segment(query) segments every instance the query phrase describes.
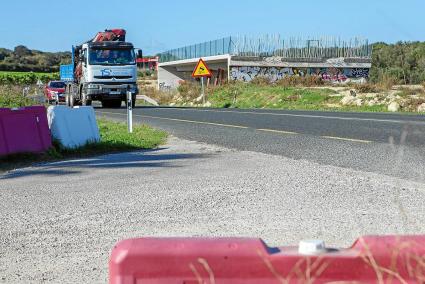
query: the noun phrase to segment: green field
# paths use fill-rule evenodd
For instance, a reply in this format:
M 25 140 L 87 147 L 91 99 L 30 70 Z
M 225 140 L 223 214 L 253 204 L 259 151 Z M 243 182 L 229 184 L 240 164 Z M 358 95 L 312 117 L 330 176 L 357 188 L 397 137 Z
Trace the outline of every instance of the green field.
M 39 80 L 40 80 L 44 83 L 45 83 L 51 80 L 55 80 L 59 79 L 59 73 L 51 73 L 29 72 L 16 72 L 4 71 L 0 71 L 0 85 L 7 85 L 5 84 L 14 85 L 27 85 L 34 84 Z

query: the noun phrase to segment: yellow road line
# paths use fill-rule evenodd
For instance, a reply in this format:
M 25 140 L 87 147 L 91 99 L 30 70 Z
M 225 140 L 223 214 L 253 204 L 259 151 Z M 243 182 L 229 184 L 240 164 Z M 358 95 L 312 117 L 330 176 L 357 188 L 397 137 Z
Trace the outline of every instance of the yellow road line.
M 192 123 L 218 126 L 236 128 L 244 129 L 248 129 L 249 127 L 237 125 L 224 124 L 208 122 L 197 121 L 181 119 L 172 118 L 156 117 L 158 116 L 141 115 L 133 114 L 133 116 L 153 118 L 174 121 Z M 373 141 L 365 140 L 348 138 L 331 136 L 319 136 L 322 138 L 332 139 L 339 140 L 355 142 L 364 143 L 370 143 Z M 261 131 L 277 133 L 286 134 L 290 134 L 295 135 L 300 133 L 294 132 L 281 130 L 269 129 L 257 129 L 255 130 Z M 126 116 L 128 114 L 111 112 L 99 111 L 99 113 L 107 114 L 120 115 Z
M 368 140 L 354 139 L 341 137 L 327 136 L 319 136 L 323 138 L 324 138 L 340 140 L 355 142 L 364 143 L 370 143 L 373 142 Z
M 236 125 L 224 124 L 208 122 L 197 121 L 181 119 L 169 118 L 153 116 L 145 115 L 141 115 L 133 114 L 133 116 L 144 117 L 160 119 L 173 121 L 184 122 L 199 124 L 203 124 L 210 125 L 227 127 L 238 128 L 246 129 L 250 127 Z M 105 112 L 101 111 L 100 113 L 113 114 L 124 115 L 126 116 L 127 114 L 118 113 L 110 112 Z
M 169 118 L 159 117 L 155 116 L 141 115 L 137 115 L 135 116 L 154 118 L 168 120 L 174 121 L 185 122 L 200 124 L 219 126 L 229 127 L 246 129 L 249 127 L 237 125 L 224 124 L 208 122 L 197 121 L 181 119 Z
M 285 134 L 297 134 L 299 133 L 288 131 L 279 130 L 269 129 L 257 129 L 255 130 L 262 131 L 271 132 Z

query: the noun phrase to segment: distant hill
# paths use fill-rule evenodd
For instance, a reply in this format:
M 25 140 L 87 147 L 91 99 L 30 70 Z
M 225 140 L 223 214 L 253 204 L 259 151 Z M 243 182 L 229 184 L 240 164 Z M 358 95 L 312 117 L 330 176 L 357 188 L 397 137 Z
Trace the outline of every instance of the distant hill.
M 59 69 L 59 65 L 69 63 L 71 62 L 71 52 L 44 52 L 36 50 L 32 50 L 23 45 L 19 45 L 14 48 L 14 50 L 4 49 L 6 48 L 0 48 L 0 71 L 22 71 L 45 72 L 57 72 Z

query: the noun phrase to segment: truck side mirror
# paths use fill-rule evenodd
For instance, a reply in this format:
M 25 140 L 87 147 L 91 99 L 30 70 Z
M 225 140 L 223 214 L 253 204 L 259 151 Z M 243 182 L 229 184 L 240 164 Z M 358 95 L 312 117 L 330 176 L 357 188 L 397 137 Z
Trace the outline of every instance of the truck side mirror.
M 140 48 L 137 52 L 137 58 L 142 58 L 143 57 L 143 53 L 141 49 Z

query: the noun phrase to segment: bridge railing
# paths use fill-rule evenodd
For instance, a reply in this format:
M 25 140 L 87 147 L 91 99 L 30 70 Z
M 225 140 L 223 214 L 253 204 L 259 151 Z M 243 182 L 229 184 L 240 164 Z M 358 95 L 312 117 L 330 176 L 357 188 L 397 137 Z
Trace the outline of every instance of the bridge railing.
M 342 40 L 336 37 L 296 38 L 295 37 L 286 39 L 278 35 L 262 35 L 260 36 L 233 36 L 183 47 L 166 51 L 159 54 L 160 62 L 165 62 L 195 58 L 227 54 L 238 56 L 247 56 L 264 57 L 277 56 L 290 59 L 305 58 L 315 59 L 344 57 L 345 58 L 371 58 L 372 49 L 367 39 L 355 38 L 347 40 Z
M 232 50 L 232 46 L 231 37 L 228 37 L 220 39 L 201 43 L 170 50 L 159 54 L 160 62 L 166 62 L 194 58 L 211 56 L 227 54 L 230 54 Z

